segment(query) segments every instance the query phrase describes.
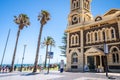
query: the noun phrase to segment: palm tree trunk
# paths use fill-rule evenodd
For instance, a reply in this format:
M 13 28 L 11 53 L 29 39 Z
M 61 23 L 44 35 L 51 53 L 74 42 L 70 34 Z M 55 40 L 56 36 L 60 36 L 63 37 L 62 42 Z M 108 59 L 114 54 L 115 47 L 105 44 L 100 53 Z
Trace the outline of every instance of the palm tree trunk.
M 46 68 L 47 59 L 48 49 L 48 44 L 46 47 L 46 52 L 45 61 L 44 68 Z
M 16 44 L 15 45 L 14 52 L 13 56 L 12 61 L 10 72 L 12 72 L 14 68 L 14 64 L 16 53 L 18 41 L 20 33 L 20 28 L 19 28 L 17 33 Z
M 48 73 L 49 74 L 50 62 L 50 55 L 49 57 L 48 68 L 47 74 Z M 50 45 L 50 53 L 52 49 L 52 45 Z
M 39 46 L 40 47 L 41 38 L 43 26 L 41 23 L 40 31 L 39 34 L 37 47 L 35 60 L 34 65 L 33 73 L 34 72 L 38 71 L 37 70 L 37 66 L 39 54 L 39 48 L 40 50 Z

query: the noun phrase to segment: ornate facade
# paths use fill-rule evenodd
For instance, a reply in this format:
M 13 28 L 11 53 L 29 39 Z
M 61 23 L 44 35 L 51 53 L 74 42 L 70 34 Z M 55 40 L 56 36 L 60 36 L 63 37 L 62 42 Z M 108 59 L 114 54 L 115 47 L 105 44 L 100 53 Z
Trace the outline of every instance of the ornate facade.
M 120 10 L 118 9 L 112 9 L 104 14 L 104 15 L 93 18 L 90 9 L 91 0 L 70 0 L 71 4 L 70 14 L 68 16 L 68 26 L 66 30 L 67 36 L 67 54 L 66 52 L 67 58 L 67 65 L 66 70 L 69 71 L 84 71 L 84 66 L 87 65 L 88 65 L 90 70 L 95 70 L 99 66 L 102 70 L 103 72 L 105 69 L 105 64 L 106 58 L 105 60 L 105 55 L 107 55 L 107 59 L 108 67 L 109 71 L 119 71 L 120 73 Z

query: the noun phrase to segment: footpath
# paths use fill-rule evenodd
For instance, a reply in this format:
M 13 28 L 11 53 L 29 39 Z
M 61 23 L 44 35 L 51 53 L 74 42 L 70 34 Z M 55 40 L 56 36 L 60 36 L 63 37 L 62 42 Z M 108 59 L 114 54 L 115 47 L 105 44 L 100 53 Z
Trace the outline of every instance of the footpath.
M 45 71 L 38 73 L 24 72 L 19 72 L 5 73 L 0 73 L 0 80 L 120 80 L 120 73 L 108 73 L 108 75 L 109 75 L 111 79 L 107 78 L 105 75 L 105 73 L 93 73 L 87 72 L 83 73 L 77 72 L 78 73 L 73 72 L 75 73 L 71 72 L 65 72 L 61 73 L 58 71 L 50 71 L 50 73 L 48 74 L 46 74 L 46 71 Z

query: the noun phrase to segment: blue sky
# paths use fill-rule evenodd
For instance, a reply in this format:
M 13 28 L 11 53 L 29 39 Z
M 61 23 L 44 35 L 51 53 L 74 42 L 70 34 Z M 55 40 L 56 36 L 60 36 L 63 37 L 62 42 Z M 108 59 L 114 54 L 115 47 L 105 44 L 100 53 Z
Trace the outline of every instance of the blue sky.
M 62 38 L 65 28 L 66 30 L 67 24 L 67 18 L 70 11 L 70 0 L 0 0 L 0 33 L 1 31 L 0 38 L 0 61 L 1 61 L 5 45 L 8 33 L 8 30 L 11 29 L 11 31 L 9 39 L 8 44 L 5 55 L 3 63 L 10 64 L 11 64 L 11 62 L 15 45 L 16 38 L 18 27 L 18 25 L 17 25 L 13 22 L 14 18 L 13 16 L 17 16 L 22 13 L 26 14 L 29 16 L 31 24 L 31 26 L 25 27 L 21 32 L 19 39 L 16 55 L 15 63 L 21 63 L 22 56 L 23 54 L 24 44 L 27 44 L 25 55 L 24 63 L 34 63 L 38 38 L 39 31 L 40 25 L 39 21 L 37 21 L 37 17 L 41 10 L 47 10 L 51 15 L 51 20 L 45 25 L 43 30 L 41 42 L 45 37 L 49 36 L 53 37 L 56 42 L 56 47 L 52 48 L 52 50 L 54 53 L 54 58 L 50 61 L 53 63 L 58 62 L 62 59 L 64 59 L 63 57 L 59 56 L 61 52 L 58 46 L 62 45 Z M 94 17 L 98 15 L 102 15 L 107 12 L 112 8 L 119 8 L 120 10 L 120 0 L 92 0 L 91 7 L 91 13 L 92 13 Z M 40 48 L 41 61 L 39 62 L 43 62 L 44 61 L 45 49 L 46 48 Z

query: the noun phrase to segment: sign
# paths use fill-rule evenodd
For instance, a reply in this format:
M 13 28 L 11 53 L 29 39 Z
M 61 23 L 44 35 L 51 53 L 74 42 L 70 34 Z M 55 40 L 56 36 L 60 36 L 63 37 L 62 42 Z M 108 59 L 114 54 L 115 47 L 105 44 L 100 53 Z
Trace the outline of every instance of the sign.
M 104 53 L 107 54 L 108 54 L 108 45 L 106 44 L 104 44 Z
M 47 58 L 48 58 L 52 59 L 53 57 L 53 52 L 48 52 L 48 54 Z

